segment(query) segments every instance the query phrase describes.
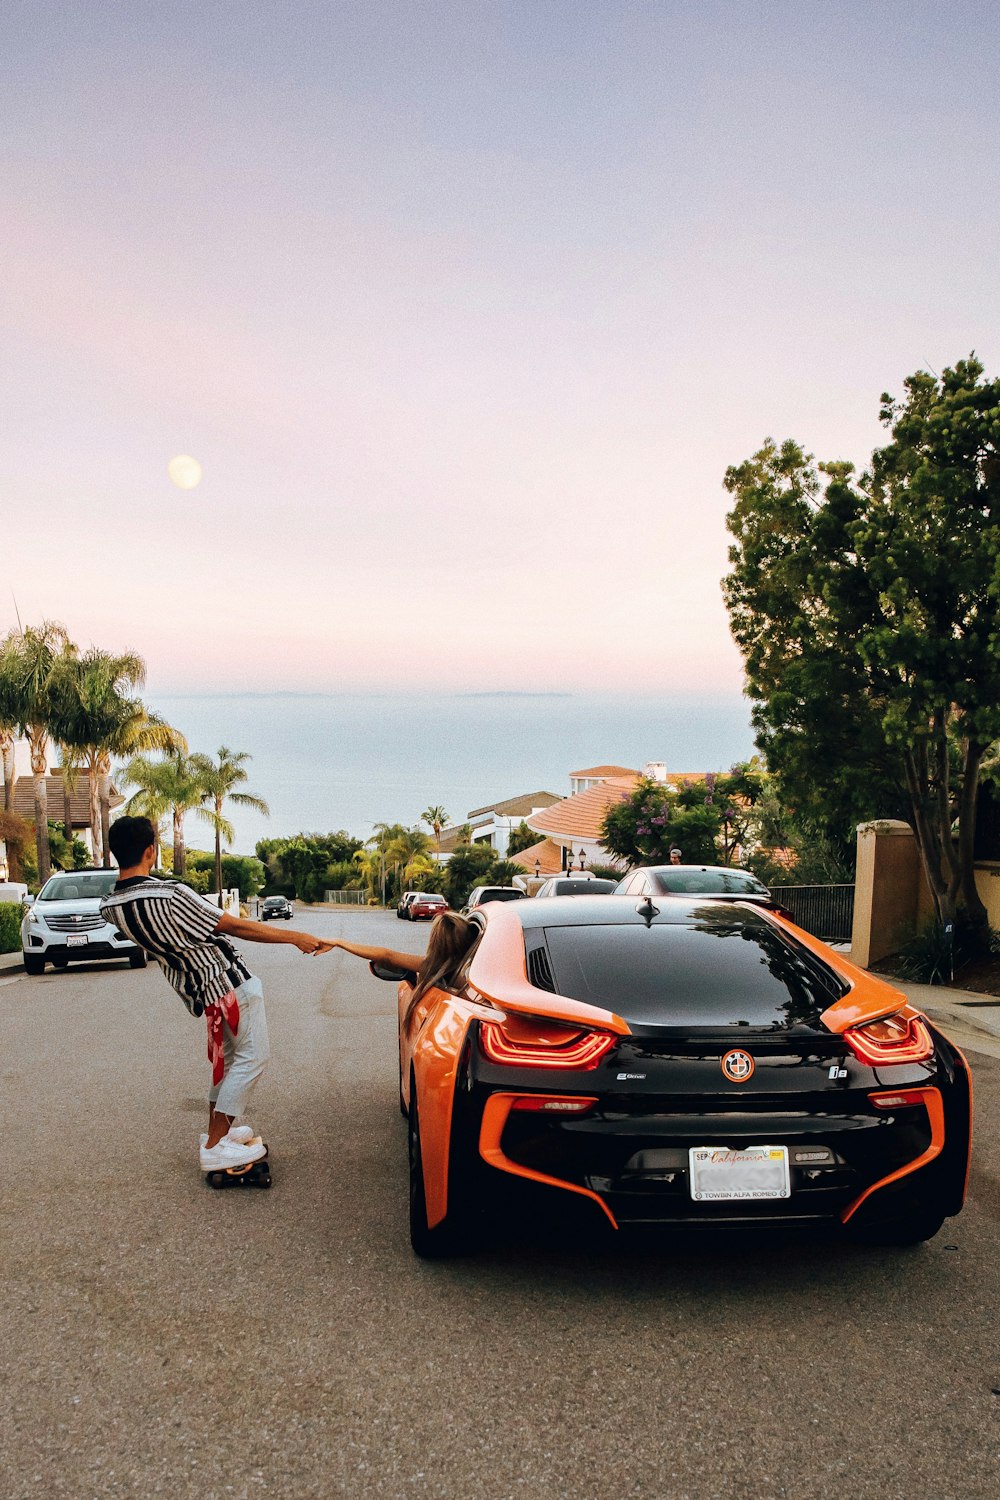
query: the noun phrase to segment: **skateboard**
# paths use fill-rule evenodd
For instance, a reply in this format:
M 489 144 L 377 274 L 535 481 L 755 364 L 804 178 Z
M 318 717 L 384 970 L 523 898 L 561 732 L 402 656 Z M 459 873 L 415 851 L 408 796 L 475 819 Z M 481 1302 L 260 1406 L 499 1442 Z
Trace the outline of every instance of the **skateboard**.
M 210 1188 L 221 1189 L 231 1187 L 253 1187 L 267 1189 L 273 1184 L 267 1154 L 267 1149 L 265 1145 L 265 1155 L 257 1160 L 248 1164 L 210 1171 L 205 1175 Z

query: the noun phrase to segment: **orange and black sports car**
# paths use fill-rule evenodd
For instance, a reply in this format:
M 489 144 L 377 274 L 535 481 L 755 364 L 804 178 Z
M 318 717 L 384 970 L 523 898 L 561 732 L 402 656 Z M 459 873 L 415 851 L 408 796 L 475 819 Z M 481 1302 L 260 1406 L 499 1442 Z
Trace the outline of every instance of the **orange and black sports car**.
M 418 1255 L 452 1254 L 482 1235 L 492 1213 L 580 1210 L 611 1227 L 830 1224 L 877 1243 L 914 1244 L 930 1237 L 963 1206 L 971 1144 L 971 1078 L 964 1056 L 906 998 L 773 912 L 749 905 L 669 895 L 640 902 L 591 896 L 490 905 L 472 918 L 483 927 L 462 994 L 428 990 L 404 1026 L 413 980 L 400 982 L 400 1102 L 409 1122 L 411 1239 Z M 400 980 L 401 973 L 373 964 L 380 977 Z

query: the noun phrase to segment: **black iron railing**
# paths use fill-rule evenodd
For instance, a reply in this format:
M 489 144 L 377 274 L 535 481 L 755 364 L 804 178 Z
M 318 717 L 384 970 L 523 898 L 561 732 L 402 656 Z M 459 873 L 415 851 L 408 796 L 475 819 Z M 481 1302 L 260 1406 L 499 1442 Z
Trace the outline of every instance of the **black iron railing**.
M 773 898 L 788 910 L 796 924 L 825 941 L 851 941 L 855 887 L 852 883 L 820 886 L 770 886 Z

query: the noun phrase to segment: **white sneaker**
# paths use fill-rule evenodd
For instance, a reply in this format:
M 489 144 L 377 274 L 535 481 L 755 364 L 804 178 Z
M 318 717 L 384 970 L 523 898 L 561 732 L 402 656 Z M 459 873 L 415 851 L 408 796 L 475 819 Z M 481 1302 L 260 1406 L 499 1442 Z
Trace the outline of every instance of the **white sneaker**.
M 206 1172 L 247 1165 L 264 1157 L 266 1153 L 266 1147 L 260 1140 L 252 1143 L 240 1143 L 224 1137 L 212 1148 L 202 1145 L 199 1152 L 201 1171 Z
M 245 1144 L 260 1139 L 250 1125 L 233 1126 L 228 1133 L 228 1138 L 241 1144 Z M 200 1147 L 205 1147 L 208 1137 L 207 1132 L 202 1132 L 199 1137 Z

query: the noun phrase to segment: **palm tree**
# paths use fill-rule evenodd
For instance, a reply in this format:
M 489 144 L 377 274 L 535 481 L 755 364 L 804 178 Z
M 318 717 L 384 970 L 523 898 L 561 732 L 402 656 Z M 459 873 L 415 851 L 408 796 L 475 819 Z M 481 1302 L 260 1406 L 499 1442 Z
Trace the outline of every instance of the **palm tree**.
M 129 759 L 139 753 L 155 749 L 188 749 L 184 736 L 157 715 L 149 712 L 133 692 L 145 682 L 145 662 L 133 653 L 117 655 L 92 647 L 82 656 L 64 660 L 55 676 L 57 709 L 55 727 L 60 742 L 72 748 L 88 767 L 90 783 L 90 820 L 95 862 L 110 868 L 111 860 L 109 843 L 111 772 L 114 759 Z
M 252 794 L 233 790 L 249 779 L 244 767 L 251 757 L 247 752 L 234 752 L 223 746 L 219 748 L 217 764 L 210 756 L 199 754 L 192 755 L 190 763 L 194 768 L 201 785 L 203 806 L 199 808 L 199 815 L 212 825 L 215 831 L 215 890 L 222 893 L 222 838 L 231 843 L 235 835 L 232 824 L 224 817 L 224 805 L 227 800 L 239 806 L 251 807 L 269 817 L 269 808 L 264 800 Z
M 173 874 L 179 878 L 184 876 L 186 864 L 184 821 L 186 812 L 200 806 L 204 795 L 202 782 L 192 758 L 179 748 L 167 752 L 163 760 L 155 761 L 144 755 L 133 757 L 122 773 L 122 783 L 138 788 L 126 804 L 128 813 L 147 816 L 157 825 L 160 818 L 170 815 L 172 819 L 173 845 Z
M 421 821 L 431 827 L 434 836 L 436 852 L 440 855 L 440 842 L 441 832 L 448 822 L 448 816 L 443 807 L 439 805 L 431 805 L 421 815 Z
M 46 778 L 49 740 L 55 714 L 53 687 L 57 664 L 73 659 L 76 653 L 63 626 L 46 620 L 41 626 L 11 631 L 0 644 L 0 725 L 9 726 L 28 739 L 34 785 L 35 832 L 39 879 L 43 884 L 50 872 Z
M 3 780 L 3 801 L 2 810 L 5 820 L 13 816 L 14 770 L 14 750 L 16 727 L 14 723 L 0 720 L 0 764 Z M 10 840 L 11 848 L 4 838 L 0 835 L 0 867 L 6 862 L 9 879 L 14 880 L 20 879 L 20 870 L 16 853 L 13 849 L 14 840 Z
M 370 903 L 376 904 L 380 899 L 381 887 L 384 876 L 384 862 L 381 851 L 374 847 L 366 847 L 355 852 L 352 858 L 364 882 Z

